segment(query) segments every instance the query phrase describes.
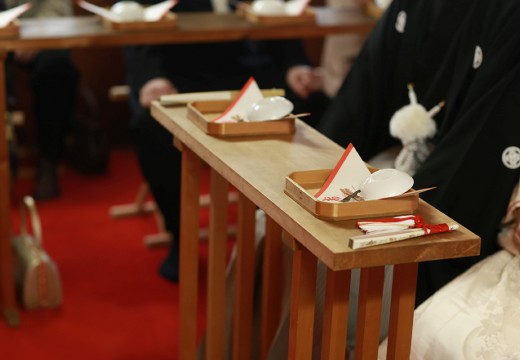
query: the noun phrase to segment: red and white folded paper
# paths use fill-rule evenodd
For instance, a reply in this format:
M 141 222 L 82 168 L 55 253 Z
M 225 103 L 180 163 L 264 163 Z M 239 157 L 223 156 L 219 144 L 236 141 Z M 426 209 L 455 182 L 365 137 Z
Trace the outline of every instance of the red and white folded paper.
M 403 215 L 401 216 L 391 217 L 358 221 L 357 221 L 356 225 L 362 230 L 366 233 L 372 233 L 379 232 L 377 233 L 413 228 L 422 227 L 425 223 L 421 215 Z
M 419 214 L 414 216 L 379 219 L 379 221 L 374 220 L 369 224 L 365 224 L 371 221 L 365 222 L 358 222 L 358 226 L 368 227 L 373 230 L 363 235 L 350 237 L 349 245 L 352 249 L 356 249 L 395 242 L 412 238 L 428 235 L 452 231 L 458 229 L 459 225 L 455 223 L 444 223 L 432 225 L 427 225 Z M 402 226 L 401 230 L 396 230 L 395 226 Z M 379 226 L 379 230 L 375 231 L 373 226 Z M 385 230 L 384 224 L 390 224 Z M 396 218 L 396 222 L 391 220 Z M 365 223 L 360 226 L 359 223 Z
M 238 96 L 224 112 L 218 117 L 213 120 L 214 122 L 221 123 L 235 123 L 241 120 L 246 121 L 246 115 L 252 105 L 262 99 L 263 95 L 259 87 L 254 78 L 250 78 L 241 90 Z
M 319 201 L 334 202 L 340 202 L 347 196 L 341 189 L 346 189 L 352 192 L 358 190 L 361 184 L 371 173 L 352 144 L 349 144 L 339 161 L 319 191 L 314 195 Z

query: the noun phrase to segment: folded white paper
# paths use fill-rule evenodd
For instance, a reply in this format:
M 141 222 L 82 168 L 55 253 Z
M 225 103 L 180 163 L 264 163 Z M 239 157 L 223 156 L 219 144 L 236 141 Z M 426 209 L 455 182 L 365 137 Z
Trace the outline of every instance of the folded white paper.
M 178 1 L 176 0 L 168 0 L 145 8 L 144 15 L 144 21 L 157 21 L 164 17 L 168 11 L 176 5 Z
M 78 2 L 78 6 L 82 7 L 82 8 L 95 14 L 108 19 L 114 22 L 119 22 L 119 20 L 117 16 L 112 12 L 110 10 L 103 7 L 92 4 L 83 0 L 79 0 Z
M 259 87 L 254 78 L 250 78 L 241 90 L 238 96 L 228 108 L 218 117 L 213 121 L 219 123 L 231 123 L 246 119 L 246 114 L 253 104 L 262 99 L 263 95 Z
M 167 0 L 162 2 L 145 8 L 144 11 L 144 17 L 143 21 L 151 22 L 160 20 L 169 10 L 177 4 L 178 0 Z M 110 10 L 100 6 L 87 2 L 83 0 L 79 0 L 77 5 L 84 9 L 109 20 L 113 22 L 123 22 L 120 18 Z
M 5 27 L 8 25 L 31 7 L 31 3 L 26 3 L 21 5 L 20 5 L 10 9 L 0 12 L 0 27 Z
M 350 192 L 354 192 L 359 189 L 361 184 L 370 174 L 370 172 L 365 164 L 352 144 L 349 144 L 339 161 L 320 190 L 314 196 L 320 201 L 335 202 L 339 202 L 347 196 L 342 189 L 346 189 Z
M 287 15 L 292 16 L 301 16 L 309 4 L 310 0 L 290 0 L 285 3 L 285 11 Z

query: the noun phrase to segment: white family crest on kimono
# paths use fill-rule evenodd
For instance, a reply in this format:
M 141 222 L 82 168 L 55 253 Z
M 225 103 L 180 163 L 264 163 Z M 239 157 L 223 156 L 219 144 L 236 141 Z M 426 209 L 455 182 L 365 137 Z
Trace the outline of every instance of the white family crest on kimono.
M 406 12 L 402 11 L 400 12 L 399 12 L 397 17 L 395 26 L 396 30 L 400 33 L 404 33 L 406 25 L 407 16 Z

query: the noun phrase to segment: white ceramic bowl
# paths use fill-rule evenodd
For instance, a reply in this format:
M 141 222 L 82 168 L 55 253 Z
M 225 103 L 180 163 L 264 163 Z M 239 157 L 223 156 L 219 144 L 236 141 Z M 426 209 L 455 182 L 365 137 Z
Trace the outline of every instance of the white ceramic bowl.
M 253 104 L 246 114 L 246 119 L 250 121 L 260 121 L 275 120 L 280 119 L 290 114 L 294 107 L 292 102 L 281 96 L 274 96 L 265 98 Z
M 128 22 L 135 21 L 142 21 L 144 18 L 144 7 L 137 2 L 128 0 L 124 0 L 126 1 L 121 1 L 114 4 L 111 8 L 112 13 L 115 14 L 120 21 Z
M 252 4 L 252 12 L 258 15 L 269 16 L 284 15 L 286 14 L 285 5 L 283 1 L 277 0 L 255 0 Z
M 414 180 L 409 174 L 395 169 L 382 169 L 377 171 L 376 171 L 367 177 L 359 187 L 361 191 L 360 194 L 365 200 L 373 200 L 391 197 L 400 195 L 406 192 L 413 186 Z

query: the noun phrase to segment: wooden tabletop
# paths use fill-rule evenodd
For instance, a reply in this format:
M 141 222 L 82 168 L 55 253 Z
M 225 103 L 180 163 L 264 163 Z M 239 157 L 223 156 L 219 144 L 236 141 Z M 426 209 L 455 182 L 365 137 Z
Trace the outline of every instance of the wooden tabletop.
M 152 115 L 179 140 L 188 147 L 272 218 L 330 268 L 336 270 L 425 261 L 478 255 L 480 250 L 480 240 L 478 236 L 463 227 L 454 232 L 427 236 L 385 245 L 353 250 L 348 247 L 349 236 L 362 234 L 353 221 L 336 222 L 319 220 L 304 209 L 284 193 L 285 177 L 292 172 L 297 171 L 333 168 L 345 150 L 298 119 L 297 124 L 297 132 L 293 135 L 262 137 L 245 137 L 233 139 L 220 139 L 205 134 L 186 116 L 186 107 L 164 107 L 157 102 L 152 105 Z M 437 223 L 455 221 L 421 200 L 418 211 L 428 223 Z
M 145 29 L 121 31 L 112 29 L 102 24 L 101 19 L 96 16 L 81 16 L 60 18 L 26 19 L 20 20 L 20 36 L 0 38 L 0 49 L 7 51 L 24 48 L 69 48 L 147 44 L 231 41 L 245 39 L 254 39 L 259 40 L 322 37 L 329 34 L 350 33 L 368 33 L 374 25 L 374 20 L 358 8 L 349 8 L 340 10 L 323 7 L 314 9 L 316 14 L 316 24 L 270 25 L 257 25 L 234 13 L 226 14 L 217 14 L 209 12 L 181 13 L 177 14 L 176 25 L 174 29 Z

